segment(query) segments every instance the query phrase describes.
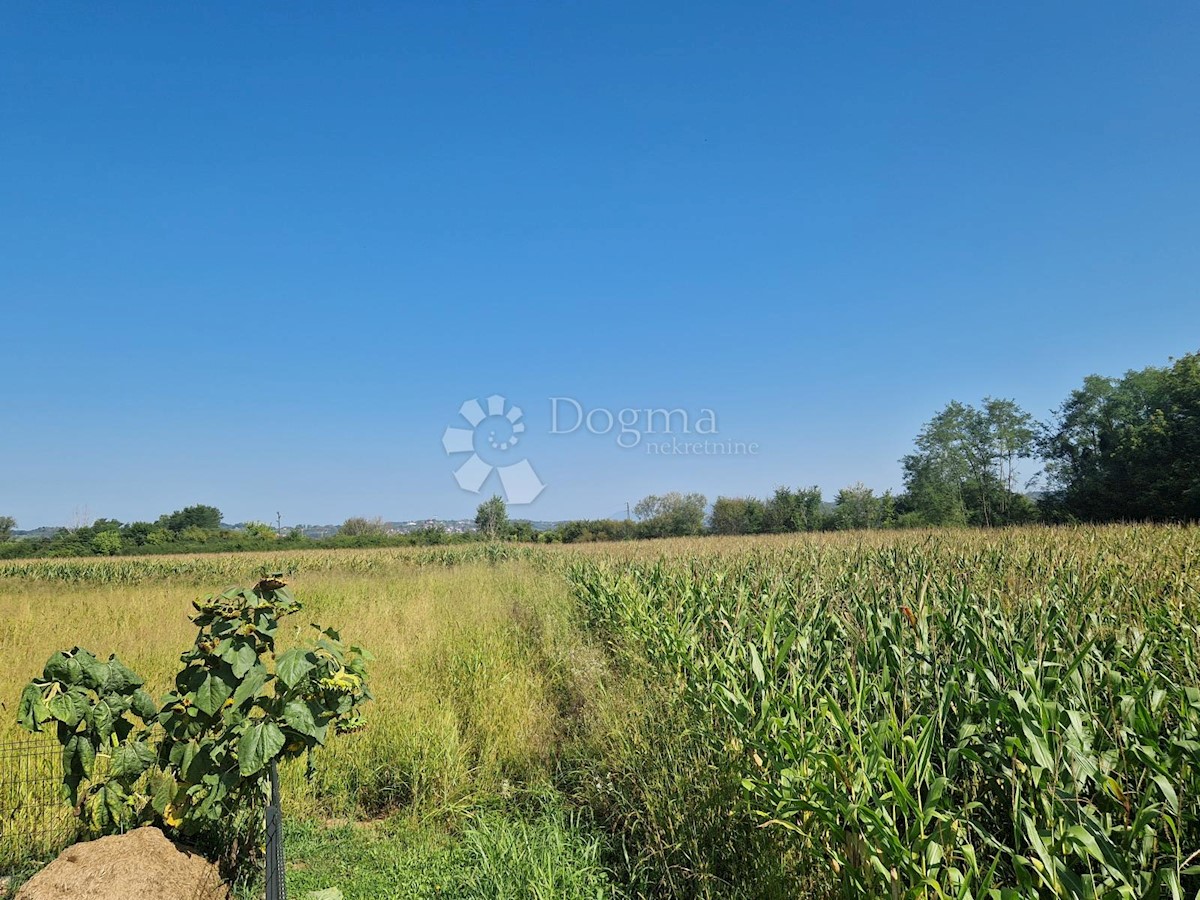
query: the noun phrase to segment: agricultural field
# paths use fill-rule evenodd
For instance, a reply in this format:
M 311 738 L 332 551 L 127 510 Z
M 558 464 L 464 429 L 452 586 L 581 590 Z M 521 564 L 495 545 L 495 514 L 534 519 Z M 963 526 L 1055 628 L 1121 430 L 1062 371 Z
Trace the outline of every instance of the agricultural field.
M 31 739 L 14 721 L 20 691 L 55 651 L 81 645 L 103 657 L 115 652 L 160 696 L 197 631 L 187 618 L 196 597 L 281 571 L 304 609 L 296 621 L 332 624 L 374 653 L 366 730 L 330 739 L 309 778 L 301 761 L 282 772 L 291 895 L 336 886 L 349 898 L 856 897 L 1198 897 L 1200 886 L 1200 532 L 1184 527 L 1115 527 L 921 531 L 662 541 L 570 547 L 497 546 L 0 562 L 0 741 Z M 1 809 L 0 857 L 19 876 L 56 849 L 15 838 L 20 810 Z

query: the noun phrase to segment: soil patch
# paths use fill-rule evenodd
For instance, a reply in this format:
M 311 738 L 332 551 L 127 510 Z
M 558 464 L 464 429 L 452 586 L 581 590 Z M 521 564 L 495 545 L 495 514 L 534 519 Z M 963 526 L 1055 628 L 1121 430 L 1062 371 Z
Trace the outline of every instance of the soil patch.
M 14 900 L 173 900 L 227 900 L 229 895 L 216 866 L 199 855 L 185 851 L 166 838 L 158 828 L 142 827 L 127 833 L 73 845 L 20 888 Z

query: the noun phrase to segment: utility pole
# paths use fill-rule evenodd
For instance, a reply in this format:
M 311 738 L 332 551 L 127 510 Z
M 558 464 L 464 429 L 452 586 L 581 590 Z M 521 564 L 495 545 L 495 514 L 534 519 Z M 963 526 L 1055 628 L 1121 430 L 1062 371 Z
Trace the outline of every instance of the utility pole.
M 277 511 L 277 536 L 282 536 L 281 519 L 281 513 Z

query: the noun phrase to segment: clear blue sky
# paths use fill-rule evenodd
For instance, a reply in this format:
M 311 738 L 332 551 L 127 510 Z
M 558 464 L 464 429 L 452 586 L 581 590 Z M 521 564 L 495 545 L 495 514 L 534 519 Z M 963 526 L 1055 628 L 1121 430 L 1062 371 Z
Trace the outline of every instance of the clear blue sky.
M 651 491 L 766 495 L 776 484 L 899 487 L 901 457 L 921 424 L 948 400 L 1010 396 L 1041 418 L 1090 372 L 1116 374 L 1200 348 L 1200 7 L 1193 3 L 720 4 L 688 3 L 4 3 L 0 15 L 0 509 L 25 527 L 70 521 L 76 509 L 132 521 L 201 501 L 221 507 L 227 521 L 337 522 L 353 513 L 397 518 L 471 515 L 480 497 L 458 489 L 440 439 L 465 399 L 502 393 L 526 410 L 523 450 L 547 486 L 536 503 L 513 512 L 540 518 L 611 515 Z M 549 396 L 574 396 L 587 408 L 713 408 L 721 438 L 759 443 L 755 457 L 657 457 L 584 432 L 549 436 Z

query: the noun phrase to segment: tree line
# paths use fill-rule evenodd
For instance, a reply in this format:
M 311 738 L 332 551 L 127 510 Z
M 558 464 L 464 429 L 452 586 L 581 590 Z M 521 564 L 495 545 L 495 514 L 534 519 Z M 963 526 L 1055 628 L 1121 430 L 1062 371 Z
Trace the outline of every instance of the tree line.
M 219 508 L 200 504 L 160 516 L 155 522 L 124 523 L 108 518 L 39 539 L 11 540 L 16 523 L 10 516 L 0 516 L 0 556 L 51 556 L 256 549 L 275 547 L 435 544 L 483 539 L 499 539 L 566 543 L 711 534 L 730 535 L 896 527 L 967 526 L 990 527 L 1037 522 L 1200 521 L 1200 351 L 1158 367 L 1149 367 L 1117 377 L 1090 376 L 1042 423 L 1009 399 L 984 398 L 978 406 L 952 400 L 920 429 L 911 452 L 901 459 L 904 491 L 878 493 L 860 482 L 842 489 L 828 502 L 818 487 L 778 487 L 770 497 L 718 497 L 710 507 L 704 494 L 675 492 L 648 496 L 635 505 L 632 519 L 573 520 L 537 533 L 530 522 L 510 519 L 502 497 L 492 497 L 478 507 L 475 533 L 451 534 L 435 525 L 402 535 L 390 534 L 381 519 L 349 518 L 334 536 L 315 540 L 294 529 L 282 535 L 265 523 L 250 523 L 237 530 L 222 528 Z M 1037 470 L 1027 479 L 1020 469 L 1032 463 Z
M 778 488 L 771 497 L 717 497 L 705 519 L 705 498 L 695 494 L 647 498 L 636 507 L 637 523 L 610 520 L 567 522 L 542 538 L 567 542 L 667 536 L 754 534 L 873 528 L 952 526 L 990 527 L 1038 522 L 1200 521 L 1200 354 L 1190 353 L 1164 367 L 1149 367 L 1117 377 L 1090 376 L 1042 423 L 1009 399 L 985 398 L 978 406 L 952 400 L 920 429 L 911 452 L 901 459 L 904 491 L 877 493 L 860 482 L 842 489 L 827 503 L 818 487 Z M 1031 463 L 1036 470 L 1026 479 L 1020 470 Z

